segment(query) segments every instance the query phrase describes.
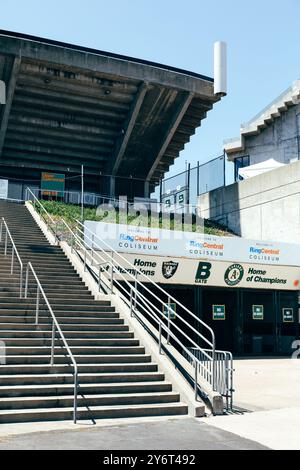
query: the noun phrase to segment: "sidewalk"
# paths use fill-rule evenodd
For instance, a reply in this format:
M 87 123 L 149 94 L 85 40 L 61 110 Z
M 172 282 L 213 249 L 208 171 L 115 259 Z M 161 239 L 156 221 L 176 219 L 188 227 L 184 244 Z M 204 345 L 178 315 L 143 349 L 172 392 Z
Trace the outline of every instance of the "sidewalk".
M 78 426 L 77 430 L 71 429 L 64 430 L 60 429 L 48 431 L 31 432 L 26 434 L 10 435 L 8 425 L 6 425 L 6 435 L 2 434 L 0 438 L 0 450 L 40 450 L 44 449 L 63 450 L 171 450 L 259 450 L 266 449 L 262 445 L 207 424 L 212 418 L 203 419 L 185 418 L 174 418 L 147 421 L 135 420 L 129 420 L 122 424 L 93 426 L 88 425 Z M 27 425 L 21 425 L 20 431 L 25 429 Z M 30 429 L 35 429 L 33 424 Z

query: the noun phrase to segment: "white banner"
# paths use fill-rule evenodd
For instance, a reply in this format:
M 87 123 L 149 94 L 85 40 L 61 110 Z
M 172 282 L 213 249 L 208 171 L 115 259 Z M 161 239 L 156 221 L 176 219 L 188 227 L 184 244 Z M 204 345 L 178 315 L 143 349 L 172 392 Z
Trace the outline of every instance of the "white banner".
M 199 260 L 183 258 L 155 257 L 147 255 L 140 255 L 124 254 L 123 257 L 133 265 L 132 267 L 128 264 L 126 269 L 122 270 L 122 275 L 131 280 L 130 276 L 126 277 L 126 271 L 133 275 L 136 269 L 142 272 L 149 278 L 158 283 L 169 284 L 179 284 L 230 287 L 231 288 L 238 287 L 261 289 L 298 290 L 300 281 L 300 267 L 291 267 L 256 265 L 252 265 L 245 263 L 235 263 L 216 261 Z M 126 263 L 116 257 L 116 259 L 125 269 Z M 142 282 L 147 282 L 146 278 L 140 275 L 139 280 Z M 110 270 L 109 266 L 107 266 L 105 269 Z M 118 278 L 122 280 L 121 274 Z
M 8 180 L 0 179 L 0 199 L 7 199 L 8 195 Z
M 237 237 L 219 237 L 190 232 L 175 231 L 120 224 L 90 221 L 86 221 L 84 226 L 99 236 L 99 240 L 95 237 L 96 242 L 104 240 L 116 251 L 124 253 L 146 254 L 158 256 L 172 256 L 188 258 L 251 263 L 267 265 L 300 266 L 300 245 L 296 244 L 249 240 Z M 86 231 L 86 242 L 91 246 L 91 234 Z

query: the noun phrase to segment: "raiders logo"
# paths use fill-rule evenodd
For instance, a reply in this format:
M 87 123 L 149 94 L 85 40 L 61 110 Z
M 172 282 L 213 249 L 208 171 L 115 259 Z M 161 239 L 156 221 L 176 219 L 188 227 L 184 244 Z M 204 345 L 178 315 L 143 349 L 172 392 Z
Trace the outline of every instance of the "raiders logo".
M 165 278 L 168 279 L 172 278 L 173 276 L 176 272 L 179 264 L 178 262 L 169 261 L 167 262 L 163 262 L 162 267 L 162 273 Z

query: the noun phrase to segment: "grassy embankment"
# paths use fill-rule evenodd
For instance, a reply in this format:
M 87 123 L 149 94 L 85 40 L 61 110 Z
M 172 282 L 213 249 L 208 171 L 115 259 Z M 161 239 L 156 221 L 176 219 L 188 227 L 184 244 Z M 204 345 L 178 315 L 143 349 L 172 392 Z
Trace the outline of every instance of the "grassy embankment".
M 114 210 L 108 211 L 102 211 L 96 208 L 84 207 L 84 219 L 87 220 L 102 221 L 108 223 L 125 223 L 129 224 L 155 228 L 163 228 L 173 230 L 183 230 L 182 218 L 178 214 L 175 219 L 171 213 L 171 220 L 166 220 L 160 216 L 158 217 L 151 218 L 151 215 L 136 215 L 128 214 L 127 216 Z M 55 221 L 62 217 L 72 226 L 74 226 L 74 221 L 81 218 L 81 210 L 80 206 L 76 205 L 61 203 L 63 202 L 41 200 L 40 201 L 48 212 L 49 212 Z M 218 223 L 204 219 L 204 233 L 207 234 L 221 236 L 233 236 L 234 234 Z M 192 224 L 192 231 L 197 232 L 202 232 L 201 227 L 197 226 L 195 219 Z M 38 205 L 36 205 L 36 209 L 38 210 Z M 189 226 L 188 230 L 191 230 Z

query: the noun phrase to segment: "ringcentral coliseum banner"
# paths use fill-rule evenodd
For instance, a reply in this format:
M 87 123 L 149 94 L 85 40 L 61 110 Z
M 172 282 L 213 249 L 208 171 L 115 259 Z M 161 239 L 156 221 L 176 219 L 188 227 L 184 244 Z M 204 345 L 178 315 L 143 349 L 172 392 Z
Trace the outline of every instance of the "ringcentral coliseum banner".
M 117 257 L 116 260 L 122 265 L 122 269 L 117 269 L 116 277 L 121 280 L 125 278 L 129 280 L 132 279 L 128 274 L 134 275 L 136 271 L 140 271 L 149 278 L 158 283 L 169 284 L 179 284 L 213 286 L 222 286 L 232 288 L 236 287 L 284 290 L 299 290 L 300 268 L 269 265 L 253 265 L 245 263 L 217 261 L 198 260 L 185 258 L 152 256 L 148 255 L 121 254 L 126 259 L 127 263 Z M 139 279 L 142 283 L 148 280 L 141 275 Z M 111 269 L 107 266 L 101 270 Z
M 232 261 L 263 265 L 292 266 L 300 266 L 300 247 L 296 244 L 258 241 L 245 239 L 237 237 L 223 237 L 213 236 L 192 232 L 175 231 L 119 224 L 90 221 L 85 221 L 85 227 L 95 233 L 95 242 L 101 244 L 101 240 L 105 240 L 115 251 L 122 253 L 128 253 L 157 256 L 177 257 L 218 261 Z M 85 230 L 85 240 L 88 245 L 92 246 L 91 234 Z

